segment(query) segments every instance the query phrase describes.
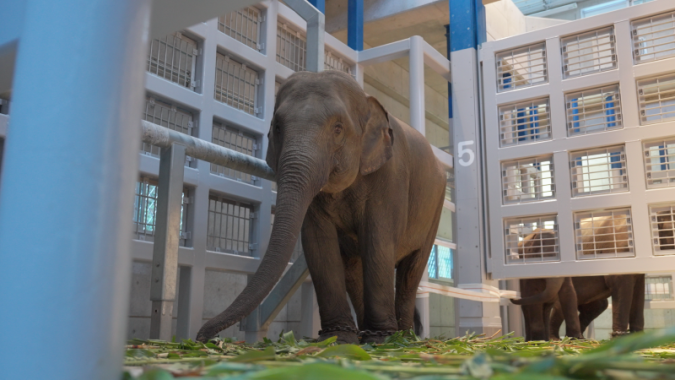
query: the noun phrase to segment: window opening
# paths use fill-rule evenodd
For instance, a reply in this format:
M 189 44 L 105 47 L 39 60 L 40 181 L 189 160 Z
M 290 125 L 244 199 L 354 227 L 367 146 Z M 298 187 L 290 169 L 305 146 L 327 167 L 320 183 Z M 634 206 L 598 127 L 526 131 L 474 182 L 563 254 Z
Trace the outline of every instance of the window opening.
M 193 120 L 193 113 L 158 99 L 151 97 L 147 97 L 143 117 L 144 120 L 184 134 L 192 136 L 195 131 L 195 124 Z M 143 141 L 141 151 L 148 155 L 155 157 L 159 157 L 161 152 L 161 148 L 144 142 Z M 196 159 L 186 156 L 186 166 L 196 167 Z
M 660 205 L 654 205 L 649 207 L 653 249 L 654 254 L 659 256 L 675 254 L 675 204 Z
M 430 279 L 445 280 L 452 280 L 453 262 L 453 250 L 447 247 L 438 245 L 433 245 L 428 263 L 428 275 Z
M 148 241 L 154 241 L 156 221 L 158 190 L 158 183 L 157 179 L 141 176 L 135 187 L 134 212 L 133 218 L 134 228 L 134 239 Z M 182 196 L 180 225 L 179 223 L 180 237 L 179 244 L 182 246 L 188 246 L 189 239 L 191 239 L 191 233 L 188 227 L 188 217 L 190 201 L 189 190 L 184 187 Z
M 497 73 L 498 82 L 497 84 L 498 92 L 510 91 L 519 88 L 527 87 L 548 82 L 546 63 L 546 52 L 545 43 L 542 42 L 503 52 L 496 53 Z
M 507 146 L 520 145 L 535 142 L 539 140 L 551 140 L 551 131 L 549 109 L 549 98 L 543 98 L 499 107 L 500 125 L 500 140 L 502 146 Z
M 640 109 L 641 125 L 646 125 L 675 120 L 675 73 L 672 73 L 652 78 L 639 80 L 637 82 L 639 107 Z
M 252 115 L 260 115 L 261 113 L 256 103 L 259 81 L 257 72 L 245 64 L 239 62 L 222 53 L 217 53 L 216 60 L 215 85 L 215 91 L 214 98 L 219 102 L 223 103 Z
M 233 201 L 223 197 L 212 194 L 209 197 L 209 206 L 207 240 L 207 249 L 219 252 L 229 253 L 246 256 L 250 256 L 253 249 L 251 242 L 252 222 L 255 215 L 252 206 L 244 203 Z
M 162 38 L 153 40 L 150 45 L 147 66 L 147 71 L 151 73 L 187 88 L 195 90 L 197 86 L 195 79 L 196 58 L 199 54 L 198 46 L 196 41 L 185 36 L 181 33 L 175 33 Z
M 502 163 L 502 180 L 503 200 L 504 204 L 550 199 L 555 197 L 555 187 L 553 179 L 553 157 L 550 155 L 544 157 L 521 159 Z
M 504 232 L 505 242 L 505 258 L 507 264 L 521 264 L 535 262 L 539 262 L 560 261 L 557 215 L 545 215 L 545 216 L 514 218 L 506 219 Z
M 563 62 L 563 73 L 565 78 L 575 77 L 613 69 L 617 67 L 616 49 L 615 44 L 614 27 L 610 26 L 592 31 L 567 37 L 561 39 L 561 46 Z
M 257 140 L 255 137 L 219 122 L 214 121 L 212 129 L 212 142 L 216 144 L 250 156 L 255 157 L 258 149 Z M 212 173 L 234 179 L 243 182 L 256 185 L 257 177 L 235 170 L 211 163 L 210 166 Z
M 673 299 L 672 282 L 672 275 L 647 275 L 645 278 L 645 300 L 650 301 L 671 300 Z
M 644 159 L 647 188 L 654 188 L 671 187 L 675 186 L 675 165 L 672 164 L 675 162 L 675 137 L 663 140 L 644 142 L 643 145 Z
M 630 208 L 621 208 L 612 210 L 600 211 L 578 212 L 574 214 L 575 232 L 575 236 L 577 259 L 591 259 L 608 258 L 631 257 L 635 257 L 633 239 L 632 222 Z
M 663 59 L 675 56 L 675 11 L 643 18 L 631 22 L 633 45 L 633 52 L 634 62 L 637 64 Z
M 568 135 L 570 136 L 579 135 L 623 128 L 622 122 L 621 105 L 621 101 L 619 93 L 619 84 L 610 86 L 595 88 L 566 95 L 566 112 Z
M 264 49 L 259 40 L 262 20 L 261 11 L 254 7 L 246 7 L 219 17 L 218 22 L 218 30 L 251 48 L 260 51 Z
M 623 145 L 585 151 L 571 152 L 571 164 L 572 196 L 594 195 L 600 193 L 607 193 L 624 192 L 628 191 L 628 177 L 626 169 L 626 159 Z

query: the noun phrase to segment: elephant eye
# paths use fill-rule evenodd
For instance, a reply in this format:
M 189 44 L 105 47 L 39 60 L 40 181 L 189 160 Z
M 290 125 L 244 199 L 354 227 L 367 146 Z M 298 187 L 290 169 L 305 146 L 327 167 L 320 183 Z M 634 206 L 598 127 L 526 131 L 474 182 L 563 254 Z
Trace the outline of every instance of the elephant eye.
M 280 132 L 280 127 L 278 123 L 276 123 L 274 127 L 274 131 L 276 135 L 277 134 Z
M 339 123 L 334 125 L 334 133 L 336 136 L 341 134 L 343 130 L 343 125 Z

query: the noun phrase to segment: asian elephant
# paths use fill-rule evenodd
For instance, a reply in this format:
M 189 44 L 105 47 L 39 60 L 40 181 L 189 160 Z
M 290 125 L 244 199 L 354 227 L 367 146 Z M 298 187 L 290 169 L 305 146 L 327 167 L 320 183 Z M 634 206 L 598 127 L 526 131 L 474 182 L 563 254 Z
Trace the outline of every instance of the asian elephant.
M 279 90 L 268 137 L 269 143 L 266 160 L 275 173 L 278 187 L 275 218 L 267 252 L 244 290 L 226 310 L 206 323 L 198 332 L 197 340 L 204 341 L 250 314 L 267 295 L 284 272 L 299 235 L 316 292 L 321 320 L 320 340 L 337 335 L 339 342 L 358 343 L 359 331 L 364 342 L 380 342 L 397 330 L 410 329 L 413 325 L 416 292 L 434 242 L 443 206 L 446 181 L 445 174 L 429 143 L 422 134 L 391 116 L 375 98 L 367 96 L 351 76 L 340 71 L 325 71 L 320 73 L 300 72 L 291 75 Z M 358 328 L 351 316 L 348 295 L 357 315 Z
M 608 297 L 612 296 L 612 337 L 632 332 L 644 331 L 645 274 L 631 274 L 624 275 L 590 276 L 572 278 L 573 285 L 576 293 L 579 314 L 580 332 L 585 331 L 589 324 L 608 308 Z M 563 306 L 556 302 L 551 318 L 551 339 L 559 339 L 558 332 L 563 320 L 563 313 L 569 312 L 569 305 Z

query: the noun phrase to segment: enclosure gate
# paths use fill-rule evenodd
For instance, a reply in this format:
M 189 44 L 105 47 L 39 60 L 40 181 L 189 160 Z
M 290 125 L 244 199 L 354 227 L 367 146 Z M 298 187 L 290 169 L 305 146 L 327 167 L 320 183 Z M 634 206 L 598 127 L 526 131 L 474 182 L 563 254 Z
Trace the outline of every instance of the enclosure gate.
M 486 266 L 493 279 L 620 273 L 644 273 L 666 271 L 675 267 L 673 212 L 675 208 L 675 44 L 675 2 L 663 0 L 624 9 L 485 44 L 480 51 L 488 190 L 490 248 Z M 464 151 L 457 151 L 460 161 Z

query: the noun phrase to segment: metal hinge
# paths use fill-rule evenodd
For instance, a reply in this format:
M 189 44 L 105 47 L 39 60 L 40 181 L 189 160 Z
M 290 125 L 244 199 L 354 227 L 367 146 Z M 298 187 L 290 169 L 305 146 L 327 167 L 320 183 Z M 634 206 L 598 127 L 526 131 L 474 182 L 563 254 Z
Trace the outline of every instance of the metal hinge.
M 183 36 L 181 32 L 176 32 L 175 35 L 175 37 L 179 38 L 183 38 L 181 37 Z
M 189 231 L 185 232 L 181 232 L 180 237 L 182 239 L 186 240 L 191 239 L 191 232 Z
M 262 113 L 262 107 L 255 107 L 254 110 L 254 114 L 258 115 Z
M 265 43 L 258 43 L 257 46 L 257 50 L 261 52 L 263 51 L 265 47 Z
M 254 251 L 257 250 L 257 245 L 258 247 L 257 243 L 249 243 L 249 249 L 250 251 Z
M 243 136 L 243 132 L 242 131 L 238 131 L 238 136 Z
M 254 142 L 253 145 L 253 150 L 254 152 L 257 151 L 258 147 L 258 144 Z
M 155 99 L 153 98 L 149 98 L 148 103 L 148 104 L 150 107 L 154 107 L 156 104 Z
M 190 85 L 193 89 L 199 86 L 200 84 L 200 80 L 193 80 Z
M 202 54 L 202 49 L 194 48 L 193 51 L 193 56 L 198 56 Z
M 249 216 L 250 219 L 253 220 L 257 218 L 257 213 L 255 212 L 251 212 Z

